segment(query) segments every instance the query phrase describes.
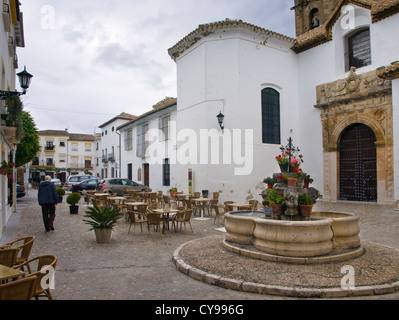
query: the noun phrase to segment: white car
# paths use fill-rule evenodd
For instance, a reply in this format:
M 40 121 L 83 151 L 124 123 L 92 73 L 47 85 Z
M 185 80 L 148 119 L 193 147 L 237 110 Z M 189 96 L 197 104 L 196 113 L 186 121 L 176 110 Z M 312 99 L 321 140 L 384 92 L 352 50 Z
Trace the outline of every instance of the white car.
M 51 182 L 55 184 L 56 187 L 60 187 L 60 188 L 62 187 L 62 183 L 60 179 L 51 179 Z

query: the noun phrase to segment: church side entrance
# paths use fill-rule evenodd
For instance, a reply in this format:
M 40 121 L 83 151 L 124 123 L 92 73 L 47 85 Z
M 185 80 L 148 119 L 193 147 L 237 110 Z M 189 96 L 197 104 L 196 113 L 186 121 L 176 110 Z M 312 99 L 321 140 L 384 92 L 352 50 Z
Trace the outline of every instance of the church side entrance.
M 341 137 L 339 145 L 339 157 L 340 161 L 339 166 L 340 190 L 339 195 L 341 200 L 373 202 L 377 202 L 377 177 L 376 154 L 376 145 L 375 147 L 376 138 L 372 130 L 366 125 L 357 123 L 349 126 L 344 131 Z

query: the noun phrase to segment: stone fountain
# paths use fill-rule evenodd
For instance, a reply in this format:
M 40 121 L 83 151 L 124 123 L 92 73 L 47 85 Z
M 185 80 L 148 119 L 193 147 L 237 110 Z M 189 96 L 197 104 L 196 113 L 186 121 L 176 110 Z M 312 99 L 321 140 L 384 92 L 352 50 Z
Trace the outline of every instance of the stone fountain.
M 321 194 L 314 188 L 304 188 L 303 184 L 306 174 L 301 172 L 291 172 L 276 173 L 272 175 L 277 181 L 272 190 L 284 195 L 285 201 L 284 209 L 281 214 L 273 216 L 269 218 L 259 212 L 241 211 L 230 212 L 225 215 L 225 228 L 227 232 L 224 243 L 226 248 L 245 255 L 252 246 L 257 249 L 261 259 L 275 261 L 302 263 L 314 263 L 346 260 L 361 255 L 363 251 L 359 236 L 360 230 L 358 222 L 359 218 L 351 213 L 323 212 L 314 212 L 309 216 L 304 216 L 299 212 L 298 199 L 301 194 L 305 193 L 315 202 Z M 288 185 L 284 178 L 297 177 L 296 185 Z M 285 150 L 294 151 L 291 137 Z M 260 194 L 264 200 L 271 189 L 266 189 Z M 234 244 L 249 246 L 247 250 L 237 249 Z

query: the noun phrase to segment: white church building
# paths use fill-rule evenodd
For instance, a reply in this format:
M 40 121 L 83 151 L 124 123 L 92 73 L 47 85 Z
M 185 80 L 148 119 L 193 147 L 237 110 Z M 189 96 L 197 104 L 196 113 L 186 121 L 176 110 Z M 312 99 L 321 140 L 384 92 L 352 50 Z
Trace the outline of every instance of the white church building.
M 128 131 L 137 132 L 132 138 L 133 144 L 125 143 L 129 148 L 122 148 L 121 174 L 126 177 L 128 168 L 138 163 L 138 167 L 129 173 L 132 179 L 144 182 L 154 189 L 167 189 L 175 186 L 180 190 L 189 191 L 189 171 L 194 191 L 219 191 L 221 200 L 247 200 L 253 198 L 260 200 L 259 194 L 264 187 L 262 180 L 280 170 L 274 157 L 281 153 L 280 147 L 287 144 L 287 139 L 291 136 L 303 157 L 302 169 L 314 179 L 313 186 L 319 190 L 325 201 L 359 201 L 383 203 L 393 203 L 399 199 L 399 126 L 399 0 L 296 0 L 294 6 L 297 36 L 293 38 L 238 20 L 228 20 L 201 25 L 167 51 L 177 66 L 177 104 L 163 107 L 118 128 L 122 136 L 128 137 Z M 143 131 L 139 127 L 152 122 L 159 132 L 165 132 L 165 118 L 169 119 L 167 140 L 162 134 L 148 135 L 146 141 L 147 152 L 138 152 L 134 148 L 143 147 Z M 223 123 L 219 125 L 217 117 L 224 114 Z M 140 156 L 140 161 L 131 161 L 134 156 Z

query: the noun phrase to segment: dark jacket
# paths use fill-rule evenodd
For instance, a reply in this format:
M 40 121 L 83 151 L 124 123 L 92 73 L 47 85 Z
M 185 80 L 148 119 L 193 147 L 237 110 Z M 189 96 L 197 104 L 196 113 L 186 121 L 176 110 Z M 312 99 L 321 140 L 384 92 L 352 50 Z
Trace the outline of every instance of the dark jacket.
M 38 201 L 40 205 L 45 204 L 55 203 L 56 205 L 58 202 L 58 194 L 55 185 L 51 182 L 47 181 L 40 183 L 38 194 Z

